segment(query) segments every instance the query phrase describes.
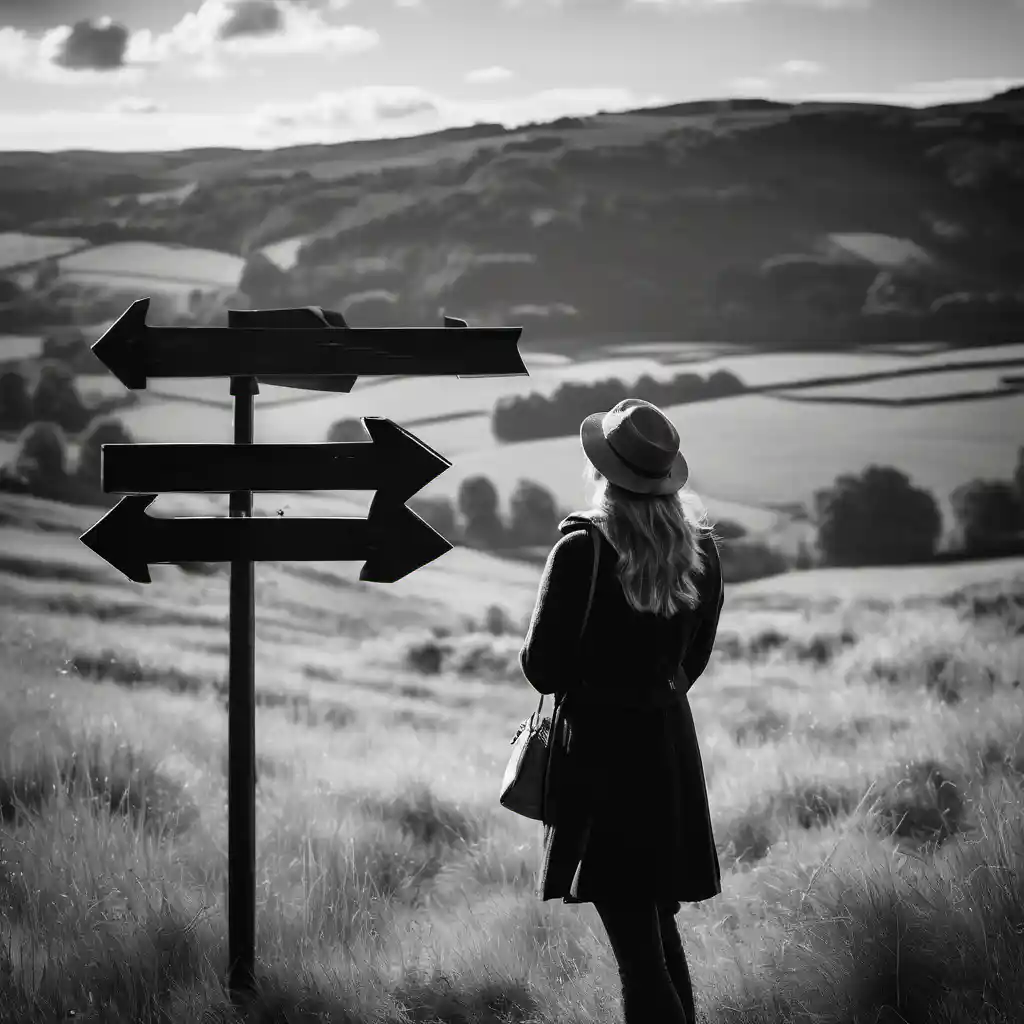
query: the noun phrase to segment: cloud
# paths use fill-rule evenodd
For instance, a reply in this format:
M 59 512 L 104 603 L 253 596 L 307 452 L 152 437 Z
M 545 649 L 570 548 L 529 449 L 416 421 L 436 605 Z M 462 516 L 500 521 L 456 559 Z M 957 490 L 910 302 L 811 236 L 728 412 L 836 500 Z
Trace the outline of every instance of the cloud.
M 368 86 L 337 92 L 323 92 L 309 100 L 296 103 L 262 105 L 254 111 L 251 122 L 262 137 L 273 137 L 281 144 L 302 140 L 340 140 L 347 138 L 408 134 L 482 122 L 499 123 L 511 127 L 531 122 L 541 122 L 568 115 L 588 115 L 603 110 L 622 110 L 667 103 L 662 95 L 639 95 L 627 89 L 608 87 L 546 90 L 523 96 L 498 100 L 476 101 L 455 101 L 415 86 Z
M 823 71 L 823 66 L 812 60 L 792 59 L 785 62 L 780 66 L 780 71 L 785 74 L 790 75 L 811 76 L 819 74 Z
M 48 82 L 81 84 L 91 82 L 124 83 L 138 78 L 139 70 L 128 66 L 128 31 L 126 27 L 108 18 L 75 22 L 74 26 L 60 25 L 37 36 L 11 26 L 0 27 L 0 71 L 12 77 Z
M 323 53 L 327 52 L 353 54 L 367 51 L 378 45 L 381 39 L 376 31 L 356 25 L 336 25 L 326 20 L 319 8 L 285 0 L 204 0 L 198 9 L 187 13 L 168 31 L 158 34 L 143 29 L 131 38 L 128 59 L 146 63 L 155 63 L 192 58 L 214 63 L 223 55 Z
M 62 33 L 62 37 L 51 36 L 51 42 L 56 45 L 52 55 L 52 62 L 61 67 L 73 70 L 115 70 L 124 66 L 129 32 L 125 26 L 108 18 L 93 21 L 83 20 L 79 21 Z
M 632 0 L 633 5 L 665 9 L 736 10 L 752 7 L 783 6 L 814 8 L 822 10 L 866 10 L 872 7 L 874 0 Z
M 729 84 L 729 88 L 734 92 L 748 97 L 752 94 L 767 92 L 771 87 L 771 82 L 767 78 L 750 76 L 748 77 L 742 77 L 732 80 Z
M 126 96 L 117 99 L 105 105 L 102 109 L 104 113 L 134 115 L 149 115 L 161 112 L 166 109 L 165 105 L 148 97 L 132 96 Z
M 501 66 L 490 66 L 471 70 L 465 74 L 464 78 L 466 82 L 475 83 L 490 83 L 507 80 L 513 76 L 513 72 L 506 68 Z
M 284 17 L 279 6 L 271 0 L 240 0 L 231 6 L 226 18 L 219 24 L 216 35 L 218 39 L 223 40 L 246 36 L 256 36 L 273 34 L 282 31 L 284 27 Z
M 219 113 L 155 110 L 142 114 L 147 102 L 140 100 L 95 110 L 68 109 L 17 113 L 0 109 L 0 137 L 9 148 L 48 152 L 78 148 L 111 151 L 169 151 L 208 146 L 237 146 L 252 149 L 289 145 L 304 141 L 338 142 L 360 138 L 386 138 L 482 122 L 499 123 L 512 127 L 529 122 L 544 122 L 563 116 L 629 109 L 668 103 L 666 96 L 635 93 L 625 88 L 605 87 L 548 90 L 506 99 L 468 102 L 456 101 L 417 87 L 380 85 L 318 95 L 303 103 L 259 107 L 248 118 Z

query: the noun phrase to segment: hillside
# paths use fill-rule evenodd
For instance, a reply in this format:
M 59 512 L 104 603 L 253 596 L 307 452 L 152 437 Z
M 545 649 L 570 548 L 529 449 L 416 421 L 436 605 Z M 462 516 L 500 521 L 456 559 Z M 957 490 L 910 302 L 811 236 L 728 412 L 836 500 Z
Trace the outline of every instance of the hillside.
M 267 247 L 282 268 L 265 259 L 243 283 L 251 306 L 314 304 L 345 309 L 355 324 L 435 322 L 441 309 L 477 321 L 524 324 L 524 344 L 635 335 L 815 346 L 944 337 L 1000 341 L 1024 324 L 1018 288 L 1024 263 L 1024 206 L 1015 201 L 1024 172 L 1023 103 L 1015 90 L 987 101 L 920 109 L 858 104 L 711 102 L 555 121 L 511 130 L 488 124 L 416 137 L 264 151 L 200 150 L 158 154 L 0 153 L 0 231 L 108 243 L 150 241 L 250 256 Z
M 682 904 L 676 916 L 708 1024 L 764 1024 L 769 1020 L 1017 1022 L 1022 999 L 1019 878 L 1024 867 L 1024 705 L 1020 702 L 1024 560 L 928 569 L 799 573 L 729 589 L 712 659 L 685 699 L 699 740 L 723 888 L 712 900 Z M 524 629 L 516 607 L 509 629 L 479 628 L 492 597 L 518 605 L 537 582 L 486 556 L 454 551 L 416 577 L 438 599 L 324 576 L 295 563 L 257 567 L 255 716 L 257 950 L 260 991 L 247 1020 L 605 1022 L 618 989 L 615 963 L 593 906 L 540 905 L 535 896 L 542 837 L 537 822 L 504 811 L 497 801 L 513 731 L 538 704 L 516 661 Z M 228 597 L 225 575 L 190 575 L 166 566 L 148 587 L 121 580 L 76 539 L 89 510 L 0 494 L 0 947 L 0 1017 L 26 1024 L 73 1020 L 179 1024 L 235 1020 L 222 987 L 228 956 Z M 471 591 L 478 603 L 471 618 L 454 605 Z

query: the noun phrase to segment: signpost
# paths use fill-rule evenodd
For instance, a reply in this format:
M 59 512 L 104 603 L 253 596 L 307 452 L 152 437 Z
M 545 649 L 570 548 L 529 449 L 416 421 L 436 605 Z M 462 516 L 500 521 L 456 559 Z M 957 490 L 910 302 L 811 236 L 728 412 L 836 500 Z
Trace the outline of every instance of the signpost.
M 526 375 L 518 347 L 521 328 L 469 328 L 464 321 L 445 316 L 442 328 L 361 329 L 348 327 L 340 313 L 315 307 L 287 309 L 230 311 L 228 328 L 147 326 L 148 297 L 134 303 L 91 348 L 102 363 L 130 389 L 144 389 L 152 377 L 229 377 L 233 405 L 233 444 L 107 444 L 101 448 L 101 483 L 104 491 L 126 495 L 79 539 L 134 582 L 150 583 L 150 564 L 195 561 L 230 561 L 229 638 L 228 924 L 229 928 L 228 987 L 236 1001 L 253 990 L 255 981 L 255 781 L 254 562 L 260 560 L 361 560 L 360 580 L 393 583 L 450 550 L 451 544 L 405 506 L 406 500 L 451 465 L 444 457 L 387 418 L 362 417 L 370 441 L 297 444 L 253 444 L 254 406 L 260 383 L 348 393 L 359 375 Z M 253 491 L 375 490 L 367 517 L 253 518 Z M 229 517 L 156 518 L 145 512 L 160 492 L 229 492 Z

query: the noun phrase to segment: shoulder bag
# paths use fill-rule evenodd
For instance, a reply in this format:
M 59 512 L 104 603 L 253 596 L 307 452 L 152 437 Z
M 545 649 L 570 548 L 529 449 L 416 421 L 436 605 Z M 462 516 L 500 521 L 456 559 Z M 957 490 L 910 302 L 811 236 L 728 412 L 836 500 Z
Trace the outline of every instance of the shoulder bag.
M 499 801 L 502 806 L 513 812 L 535 820 L 543 820 L 544 783 L 550 751 L 552 720 L 549 716 L 540 717 L 545 694 L 541 694 L 537 710 L 521 723 L 511 741 L 513 750 L 502 780 Z M 600 549 L 600 537 L 595 526 L 587 528 L 592 538 L 594 553 L 590 587 L 580 632 L 581 639 L 587 624 L 595 590 Z

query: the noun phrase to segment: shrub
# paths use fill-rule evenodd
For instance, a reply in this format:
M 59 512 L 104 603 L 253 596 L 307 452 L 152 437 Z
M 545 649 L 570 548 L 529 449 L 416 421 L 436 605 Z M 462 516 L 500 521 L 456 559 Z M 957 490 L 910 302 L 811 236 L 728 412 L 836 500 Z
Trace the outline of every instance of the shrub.
M 25 374 L 18 370 L 8 370 L 0 375 L 0 429 L 21 429 L 32 419 L 32 403 Z
M 914 487 L 907 476 L 896 468 L 871 465 L 859 476 L 845 474 L 837 477 L 832 487 L 817 491 L 814 497 L 818 529 L 817 544 L 824 562 L 831 565 L 850 566 L 873 564 L 895 564 L 927 560 L 934 555 L 942 530 L 941 514 L 934 496 L 925 490 Z
M 558 536 L 559 511 L 553 494 L 541 485 L 531 480 L 521 479 L 517 483 L 509 500 L 509 528 L 510 538 L 513 542 L 528 546 L 554 542 Z
M 465 478 L 458 487 L 457 504 L 464 521 L 464 534 L 467 545 L 484 548 L 500 547 L 505 538 L 505 528 L 498 511 L 498 493 L 493 483 L 484 475 L 476 475 Z
M 67 459 L 67 440 L 64 431 L 58 424 L 51 422 L 33 422 L 23 430 L 18 440 L 17 450 L 12 467 L 13 474 L 25 481 L 34 496 L 62 500 L 68 492 Z
M 408 507 L 436 531 L 452 543 L 455 539 L 458 531 L 455 509 L 452 502 L 448 497 L 438 497 L 415 498 L 407 502 Z
M 81 441 L 75 474 L 82 497 L 92 496 L 103 501 L 107 499 L 101 485 L 101 453 L 103 444 L 134 444 L 134 438 L 121 421 L 115 417 L 100 417 L 93 420 L 87 429 Z
M 34 420 L 51 422 L 57 424 L 69 432 L 76 433 L 88 424 L 91 414 L 79 394 L 72 369 L 62 362 L 49 360 L 42 363 L 31 394 L 31 415 Z
M 875 805 L 875 822 L 885 834 L 922 841 L 938 845 L 950 836 L 962 830 L 965 813 L 965 805 L 961 787 L 954 780 L 953 773 L 943 765 L 930 759 L 922 762 L 913 762 L 890 774 Z
M 976 479 L 955 489 L 950 496 L 951 503 L 964 547 L 967 551 L 980 551 L 995 542 L 1024 530 L 1024 504 L 1014 484 L 1009 481 Z
M 723 579 L 727 583 L 737 583 L 779 574 L 788 570 L 789 564 L 785 554 L 760 541 L 734 541 L 722 545 L 720 551 Z

